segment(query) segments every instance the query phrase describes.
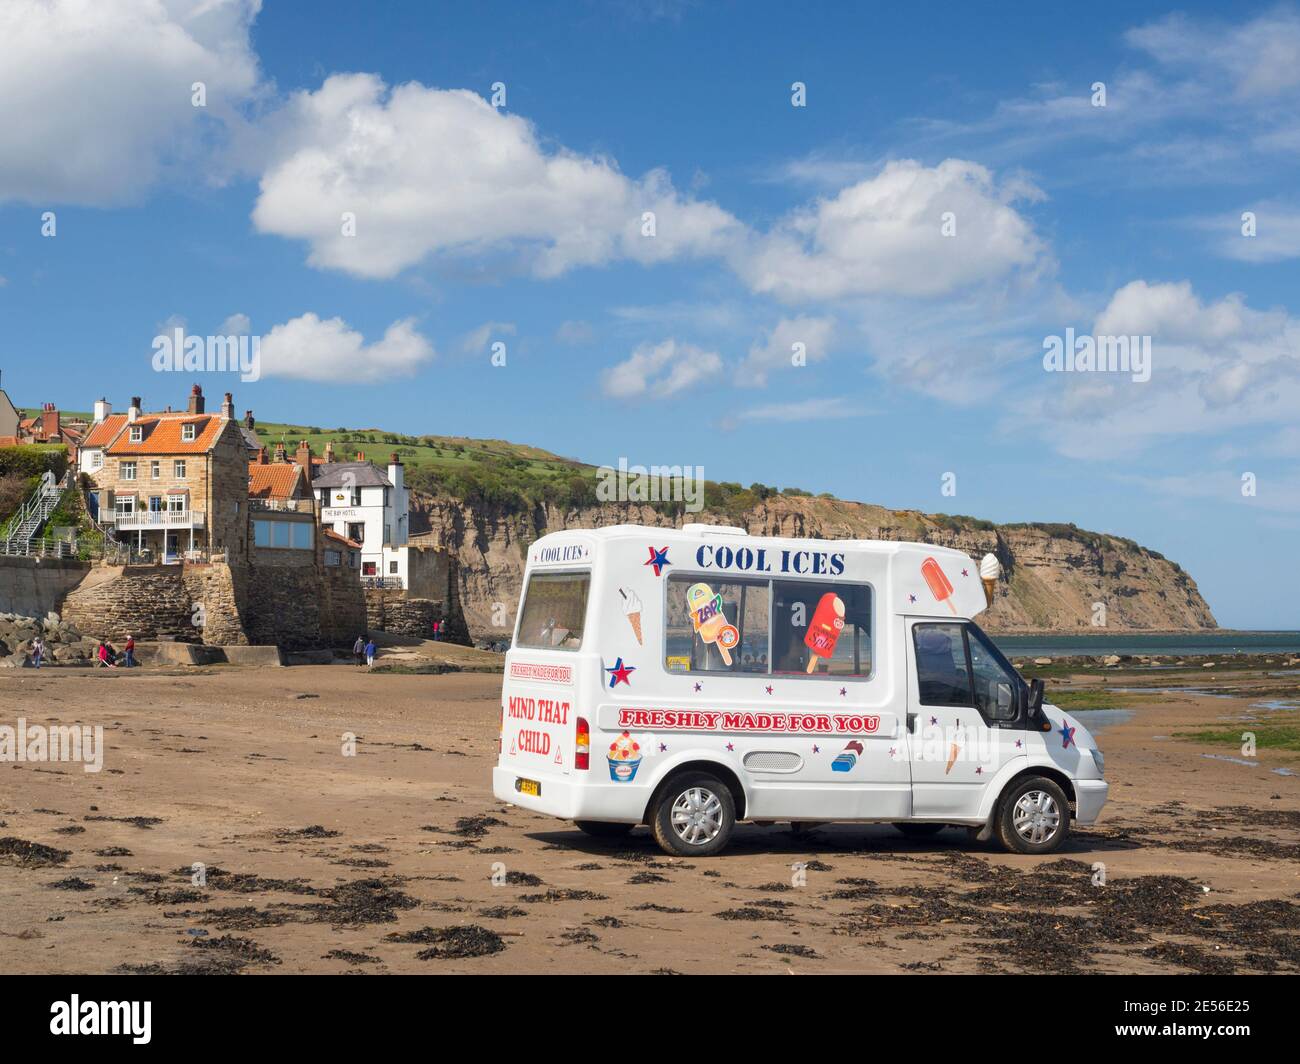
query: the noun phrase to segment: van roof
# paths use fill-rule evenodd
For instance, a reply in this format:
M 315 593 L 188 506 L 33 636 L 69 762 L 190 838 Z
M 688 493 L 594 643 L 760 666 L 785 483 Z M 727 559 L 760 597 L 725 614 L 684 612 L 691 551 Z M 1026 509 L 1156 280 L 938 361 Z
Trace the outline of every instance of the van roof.
M 829 539 L 800 536 L 764 536 L 751 534 L 737 527 L 696 523 L 689 523 L 681 528 L 675 528 L 630 524 L 621 524 L 588 529 L 576 528 L 549 533 L 535 542 L 539 543 L 551 538 L 587 536 L 599 541 L 607 541 L 628 538 L 661 538 L 667 540 L 697 540 L 701 538 L 740 539 L 761 543 L 827 544 L 832 543 L 841 548 L 880 554 L 895 554 L 906 551 L 923 551 L 930 554 L 947 554 L 969 558 L 968 553 L 956 548 L 914 541 L 843 538 Z

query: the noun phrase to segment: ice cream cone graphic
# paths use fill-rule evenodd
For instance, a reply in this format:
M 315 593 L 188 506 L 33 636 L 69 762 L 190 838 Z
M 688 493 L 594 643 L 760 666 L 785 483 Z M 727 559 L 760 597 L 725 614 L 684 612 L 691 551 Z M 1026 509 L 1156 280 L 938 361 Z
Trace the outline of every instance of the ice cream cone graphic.
M 633 590 L 620 588 L 619 593 L 623 600 L 623 611 L 633 630 L 639 645 L 643 645 L 643 636 L 641 620 L 642 602 Z
M 961 739 L 962 739 L 959 720 L 957 723 L 957 730 L 950 738 L 948 757 L 945 769 L 945 775 L 949 774 L 960 754 L 962 745 Z
M 985 592 L 987 605 L 991 607 L 993 603 L 994 591 L 997 582 L 1001 575 L 1001 564 L 994 554 L 988 553 L 982 559 L 979 566 L 980 577 Z

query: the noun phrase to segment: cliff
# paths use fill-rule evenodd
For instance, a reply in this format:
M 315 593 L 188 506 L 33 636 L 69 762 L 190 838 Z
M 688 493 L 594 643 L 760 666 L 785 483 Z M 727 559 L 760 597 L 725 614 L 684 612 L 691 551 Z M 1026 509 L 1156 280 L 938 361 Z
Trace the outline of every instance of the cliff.
M 920 541 L 962 549 L 976 559 L 991 551 L 1005 568 L 992 609 L 981 616 L 981 625 L 995 632 L 1083 632 L 1180 631 L 1216 628 L 1216 622 L 1190 577 L 1175 563 L 1129 540 L 1063 525 L 996 525 L 976 519 L 891 510 L 864 504 L 804 496 L 772 496 L 747 510 L 742 516 L 704 511 L 689 520 L 743 526 L 753 534 L 833 539 L 854 538 Z M 474 636 L 506 634 L 517 607 L 527 547 L 538 537 L 551 532 L 624 523 L 669 527 L 680 523 L 649 506 L 611 504 L 573 509 L 541 504 L 521 512 L 413 492 L 411 500 L 413 543 L 445 547 L 458 559 L 461 602 L 465 619 Z M 1105 628 L 1093 627 L 1094 602 L 1105 604 Z

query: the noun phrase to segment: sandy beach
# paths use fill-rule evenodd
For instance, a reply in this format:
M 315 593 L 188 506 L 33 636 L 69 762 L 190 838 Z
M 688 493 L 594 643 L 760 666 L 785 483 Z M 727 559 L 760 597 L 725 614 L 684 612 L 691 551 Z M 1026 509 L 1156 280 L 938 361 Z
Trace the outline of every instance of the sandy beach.
M 1251 726 L 1262 700 L 1300 694 L 1300 673 L 1216 672 L 1212 694 L 1171 690 L 1124 694 L 1133 716 L 1101 728 L 1112 796 L 1097 826 L 1077 831 L 1062 853 L 1043 858 L 1004 855 L 952 828 L 925 842 L 908 841 L 887 825 L 830 827 L 797 837 L 786 827 L 743 825 L 723 856 L 695 862 L 669 859 L 641 828 L 627 841 L 603 845 L 566 824 L 503 806 L 491 796 L 489 771 L 496 758 L 500 677 L 489 673 L 388 674 L 340 666 L 231 667 L 107 674 L 70 668 L 0 675 L 3 723 L 103 724 L 106 749 L 101 773 L 73 764 L 0 764 L 0 971 L 8 973 L 209 972 L 833 973 L 972 972 L 1295 972 L 1300 965 L 1300 777 L 1300 754 L 1262 749 L 1256 763 L 1237 764 L 1233 748 L 1179 738 L 1179 732 Z M 1209 687 L 1204 673 L 1109 673 L 1055 681 L 1072 687 Z M 356 756 L 345 756 L 346 734 L 356 736 Z

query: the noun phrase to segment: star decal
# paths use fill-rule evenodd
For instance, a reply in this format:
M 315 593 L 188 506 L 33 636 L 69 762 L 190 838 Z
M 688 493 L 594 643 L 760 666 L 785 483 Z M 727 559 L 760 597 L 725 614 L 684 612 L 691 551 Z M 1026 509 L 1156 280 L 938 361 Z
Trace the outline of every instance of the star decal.
M 765 689 L 768 695 L 773 695 L 773 688 L 771 685 L 767 685 Z
M 659 752 L 662 753 L 666 752 L 668 748 L 666 744 L 661 742 L 659 745 Z
M 820 749 L 818 745 L 814 744 L 812 750 L 813 753 L 816 754 L 820 753 Z
M 931 726 L 936 726 L 938 722 L 936 717 L 932 715 L 929 722 Z
M 962 569 L 960 574 L 964 577 L 968 577 L 969 573 L 967 569 Z
M 846 697 L 847 693 L 847 689 L 841 686 L 839 693 L 841 697 Z
M 908 598 L 910 603 L 916 603 L 917 599 L 914 594 L 909 594 Z
M 889 750 L 889 757 L 894 758 L 897 752 L 895 748 L 891 747 Z
M 1058 732 L 1062 736 L 1063 742 L 1063 749 L 1068 748 L 1072 743 L 1076 729 L 1068 726 L 1064 719 Z
M 694 687 L 694 691 L 698 693 L 702 690 L 702 683 L 698 682 L 695 682 Z
M 649 559 L 642 564 L 652 566 L 654 571 L 655 576 L 660 576 L 663 568 L 671 564 L 667 555 L 668 547 L 657 549 L 653 547 L 649 547 Z
M 1023 744 L 1022 740 L 1016 740 L 1015 745 L 1016 748 L 1020 748 L 1024 745 Z
M 726 745 L 726 750 L 730 752 L 734 752 L 734 744 L 729 741 Z
M 623 660 L 621 656 L 617 658 L 615 666 L 607 668 L 603 670 L 611 674 L 609 686 L 612 689 L 621 683 L 630 686 L 630 681 L 629 677 L 631 672 L 636 671 L 635 667 L 624 664 Z
M 975 775 L 982 775 L 982 767 L 978 765 L 975 769 Z

